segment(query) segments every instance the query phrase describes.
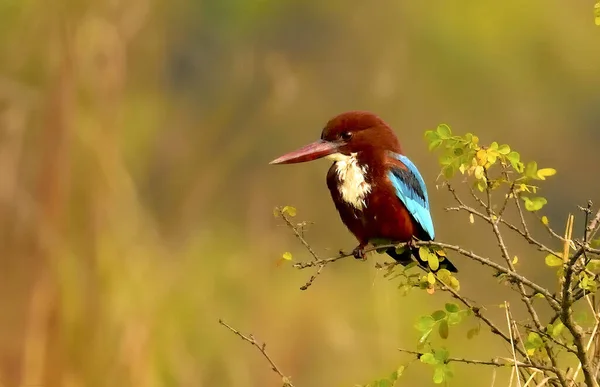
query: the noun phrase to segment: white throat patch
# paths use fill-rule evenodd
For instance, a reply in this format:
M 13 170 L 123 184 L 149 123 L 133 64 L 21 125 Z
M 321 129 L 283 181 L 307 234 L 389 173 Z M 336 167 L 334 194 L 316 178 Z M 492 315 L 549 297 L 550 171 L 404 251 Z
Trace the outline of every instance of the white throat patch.
M 371 192 L 371 185 L 366 182 L 365 177 L 367 170 L 367 166 L 359 166 L 355 152 L 349 156 L 339 153 L 335 153 L 326 157 L 335 161 L 336 170 L 340 183 L 338 188 L 343 200 L 357 209 L 361 210 L 366 207 L 365 198 L 367 194 Z

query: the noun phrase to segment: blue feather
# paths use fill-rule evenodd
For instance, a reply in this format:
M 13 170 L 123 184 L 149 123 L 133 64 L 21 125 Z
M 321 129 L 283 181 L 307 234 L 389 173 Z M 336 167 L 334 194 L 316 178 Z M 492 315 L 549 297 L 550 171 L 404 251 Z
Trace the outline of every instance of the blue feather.
M 391 156 L 405 165 L 407 169 L 396 167 L 392 167 L 388 172 L 388 176 L 396 191 L 396 194 L 413 217 L 433 241 L 435 234 L 433 223 L 429 209 L 429 203 L 427 191 L 425 183 L 419 171 L 412 161 L 405 156 L 390 152 Z

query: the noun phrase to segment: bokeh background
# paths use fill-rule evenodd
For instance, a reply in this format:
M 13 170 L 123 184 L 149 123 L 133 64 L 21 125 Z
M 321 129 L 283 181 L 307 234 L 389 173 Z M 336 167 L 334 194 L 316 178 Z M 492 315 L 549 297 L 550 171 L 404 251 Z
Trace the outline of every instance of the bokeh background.
M 270 353 L 298 386 L 353 386 L 386 375 L 410 359 L 394 349 L 414 348 L 418 335 L 413 325 L 417 317 L 443 305 L 448 299 L 445 294 L 400 296 L 393 281 L 387 281 L 373 266 L 384 257 L 372 257 L 368 263 L 345 260 L 328 267 L 307 292 L 298 290 L 311 273 L 276 264 L 283 251 L 290 251 L 297 261 L 311 258 L 271 211 L 277 205 L 293 205 L 299 210 L 296 219 L 314 222 L 305 235 L 317 251 L 325 256 L 356 243 L 338 219 L 324 183 L 327 161 L 274 168 L 267 161 L 318 137 L 327 119 L 351 108 L 376 112 L 393 126 L 430 187 L 438 238 L 499 257 L 493 239 L 481 224 L 470 225 L 466 216 L 443 211 L 451 202 L 445 189 L 436 190 L 437 156 L 428 152 L 422 133 L 445 121 L 458 132 L 474 131 L 485 142 L 507 142 L 526 158 L 557 169 L 559 174 L 543 185 L 551 204 L 543 211 L 560 231 L 569 212 L 599 196 L 600 92 L 600 30 L 593 24 L 592 1 L 433 1 L 381 0 L 377 2 L 296 0 L 144 0 L 62 1 L 2 0 L 0 4 L 0 351 L 0 386 L 276 386 L 281 384 L 257 351 L 217 324 L 219 318 L 267 342 Z M 497 304 L 514 299 L 482 268 L 456 256 L 464 295 L 479 299 L 503 323 Z M 483 358 L 509 355 L 507 346 L 485 333 L 467 342 L 463 333 L 475 324 L 468 322 L 452 332 L 447 344 L 456 356 Z M 542 265 L 543 257 L 510 235 L 511 250 L 528 276 L 553 286 L 554 274 Z M 456 385 L 490 385 L 491 370 L 456 365 Z M 431 369 L 412 363 L 399 386 L 431 385 Z M 509 375 L 501 370 L 498 384 Z

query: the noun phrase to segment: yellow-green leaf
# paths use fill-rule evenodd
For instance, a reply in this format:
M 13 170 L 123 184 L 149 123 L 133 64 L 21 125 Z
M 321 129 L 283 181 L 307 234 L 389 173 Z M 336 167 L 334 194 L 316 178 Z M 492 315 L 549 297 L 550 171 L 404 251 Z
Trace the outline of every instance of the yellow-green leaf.
M 438 124 L 437 130 L 436 130 L 440 138 L 447 138 L 451 136 L 451 131 L 450 127 L 446 124 L 440 124 L 439 126 Z
M 282 210 L 283 213 L 287 213 L 288 215 L 292 217 L 296 216 L 297 211 L 295 207 L 289 206 L 284 206 L 284 208 Z
M 518 257 L 516 256 L 515 255 L 512 261 L 513 266 L 514 265 L 518 263 Z
M 434 271 L 438 270 L 439 266 L 439 259 L 437 255 L 433 253 L 434 254 L 429 255 L 428 260 L 429 267 Z
M 545 258 L 545 262 L 547 266 L 552 267 L 561 266 L 563 263 L 562 259 L 553 254 L 548 254 Z
M 596 26 L 600 26 L 600 1 L 594 5 L 594 21 Z
M 547 225 L 549 224 L 549 220 L 548 220 L 547 216 L 542 216 L 541 220 L 542 224 Z
M 548 177 L 552 176 L 556 174 L 556 170 L 552 168 L 544 168 L 537 170 L 537 178 L 541 180 L 545 180 L 547 176 Z
M 503 155 L 508 155 L 510 152 L 511 151 L 509 146 L 506 144 L 502 144 L 504 145 L 499 146 L 498 151 L 497 149 L 498 153 L 499 153 Z
M 291 261 L 292 259 L 292 254 L 289 252 L 285 252 L 282 256 L 283 259 L 286 260 Z
M 429 272 L 427 276 L 427 280 L 430 284 L 434 285 L 436 280 L 434 274 L 431 272 Z

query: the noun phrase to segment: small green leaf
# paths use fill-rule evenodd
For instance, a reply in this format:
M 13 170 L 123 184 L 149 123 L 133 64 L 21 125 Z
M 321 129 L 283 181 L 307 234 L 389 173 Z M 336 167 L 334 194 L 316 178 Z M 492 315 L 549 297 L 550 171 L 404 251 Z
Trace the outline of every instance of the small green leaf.
M 479 334 L 480 328 L 478 327 L 474 327 L 476 328 L 472 328 L 467 331 L 467 339 L 471 339 L 477 335 Z
M 286 260 L 291 261 L 292 259 L 292 254 L 289 252 L 285 252 L 282 256 L 283 259 Z
M 422 332 L 426 332 L 431 330 L 435 324 L 436 322 L 432 316 L 428 315 L 425 315 L 420 317 L 415 325 L 415 327 L 418 331 Z
M 560 335 L 562 331 L 565 326 L 564 325 L 561 321 L 557 321 L 552 327 L 551 335 L 555 338 L 556 338 Z
M 544 207 L 547 203 L 547 199 L 543 197 L 534 197 L 530 198 L 526 196 L 522 196 L 520 197 L 524 200 L 525 208 L 528 211 L 534 212 L 539 210 Z
M 289 216 L 294 217 L 296 216 L 297 212 L 296 208 L 291 206 L 284 206 L 282 210 L 282 213 L 287 213 Z
M 435 354 L 428 352 L 430 353 L 425 353 L 420 356 L 420 361 L 425 364 L 434 365 L 436 365 L 438 362 L 434 355 Z
M 438 362 L 439 363 L 446 363 L 446 362 L 449 358 L 449 351 L 444 348 L 439 348 L 441 349 L 437 349 L 434 351 L 434 355 Z
M 537 170 L 537 178 L 540 180 L 545 180 L 547 176 L 548 177 L 552 176 L 556 174 L 556 170 L 552 168 L 544 168 Z
M 534 332 L 530 332 L 525 343 L 525 347 L 529 355 L 533 355 L 537 349 L 539 349 L 543 347 L 543 341 L 539 335 L 539 334 Z
M 504 144 L 499 146 L 497 152 L 503 155 L 507 155 L 511 152 L 510 147 L 506 144 Z
M 447 339 L 449 334 L 449 331 L 448 320 L 444 319 L 445 320 L 441 320 L 439 326 L 439 331 L 438 329 L 439 334 L 442 339 Z
M 447 320 L 449 325 L 455 325 L 459 324 L 462 320 L 462 315 L 459 313 L 450 313 L 448 316 Z
M 433 378 L 433 382 L 436 384 L 440 384 L 444 382 L 446 374 L 445 371 L 444 367 L 436 367 L 434 371 Z
M 545 258 L 545 262 L 547 266 L 552 267 L 562 266 L 563 262 L 563 260 L 555 255 L 553 254 L 548 254 Z
M 534 161 L 530 161 L 525 168 L 525 174 L 527 177 L 534 178 L 534 179 L 537 178 L 537 163 Z
M 436 139 L 436 140 L 431 141 L 428 146 L 428 150 L 431 151 L 437 148 L 441 145 L 443 140 L 439 139 Z
M 460 311 L 460 307 L 457 304 L 453 303 L 446 303 L 445 306 L 446 311 L 449 313 L 456 313 Z
M 442 310 L 437 310 L 432 313 L 431 316 L 435 321 L 439 321 L 445 318 L 446 316 L 446 312 Z
M 430 271 L 427 275 L 427 282 L 432 285 L 435 284 L 436 280 L 436 279 L 433 273 L 431 272 Z
M 436 130 L 440 138 L 445 139 L 451 136 L 451 130 L 449 126 L 445 124 L 439 124 Z
M 512 151 L 506 155 L 506 157 L 509 161 L 514 169 L 518 171 L 519 167 L 520 159 L 520 155 L 518 152 Z
M 428 263 L 431 270 L 435 271 L 439 269 L 439 260 L 438 256 L 434 253 L 432 253 L 428 258 Z

